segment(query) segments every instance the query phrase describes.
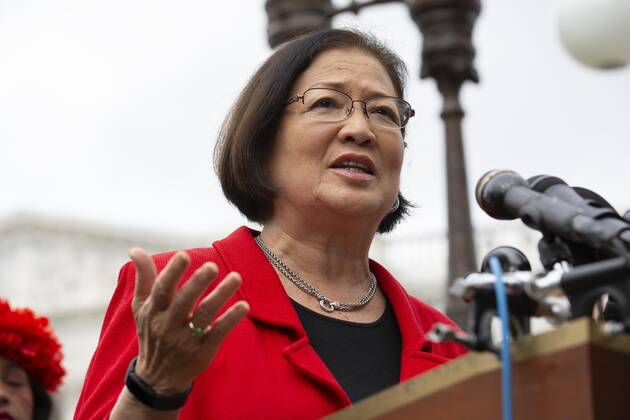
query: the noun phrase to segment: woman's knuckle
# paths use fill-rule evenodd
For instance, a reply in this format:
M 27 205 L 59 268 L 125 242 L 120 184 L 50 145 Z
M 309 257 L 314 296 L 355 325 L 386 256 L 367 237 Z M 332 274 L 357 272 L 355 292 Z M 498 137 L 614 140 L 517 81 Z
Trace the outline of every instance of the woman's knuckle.
M 160 320 L 155 320 L 152 324 L 152 328 L 151 328 L 154 333 L 155 334 L 160 337 L 164 337 L 168 336 L 169 332 L 169 328 L 168 327 L 165 323 Z
M 209 332 L 209 333 L 212 337 L 216 339 L 220 339 L 227 333 L 226 328 L 226 326 L 222 323 L 218 323 L 213 326 Z
M 182 306 L 186 303 L 188 297 L 181 292 L 176 294 L 173 298 L 171 305 L 173 307 L 178 308 Z
M 157 286 L 153 291 L 151 295 L 152 295 L 152 299 L 155 300 L 163 301 L 167 296 L 166 292 L 163 287 Z

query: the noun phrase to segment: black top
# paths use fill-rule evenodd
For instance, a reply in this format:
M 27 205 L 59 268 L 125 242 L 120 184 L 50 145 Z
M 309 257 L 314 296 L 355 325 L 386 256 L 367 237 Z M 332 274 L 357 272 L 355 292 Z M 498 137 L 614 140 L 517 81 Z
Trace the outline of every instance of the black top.
M 292 302 L 307 333 L 310 343 L 350 398 L 354 402 L 400 382 L 401 338 L 397 322 L 391 306 L 388 301 L 383 316 L 373 323 L 357 323 L 331 318 L 313 311 L 293 301 Z

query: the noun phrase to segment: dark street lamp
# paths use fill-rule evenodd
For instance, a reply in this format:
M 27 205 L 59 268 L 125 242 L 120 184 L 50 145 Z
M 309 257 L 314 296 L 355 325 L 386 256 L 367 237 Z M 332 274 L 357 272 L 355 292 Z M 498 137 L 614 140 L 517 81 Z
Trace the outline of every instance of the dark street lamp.
M 447 193 L 448 200 L 449 286 L 453 280 L 475 269 L 475 256 L 469 207 L 467 181 L 461 124 L 464 114 L 459 99 L 459 94 L 462 84 L 467 80 L 478 82 L 478 76 L 473 64 L 475 52 L 472 42 L 472 32 L 475 21 L 480 11 L 480 0 L 376 0 L 360 3 L 354 1 L 347 7 L 335 8 L 329 0 L 267 0 L 265 5 L 268 16 L 268 39 L 272 48 L 296 36 L 312 30 L 330 27 L 330 18 L 342 12 L 357 12 L 364 7 L 391 2 L 402 2 L 406 4 L 423 37 L 420 78 L 434 78 L 443 99 L 441 116 L 445 124 Z M 465 327 L 467 307 L 462 301 L 448 297 L 446 313 L 459 324 Z
M 267 35 L 269 44 L 273 48 L 299 35 L 313 30 L 330 28 L 330 19 L 335 11 L 330 0 L 266 0 L 265 9 L 267 13 L 268 19 Z

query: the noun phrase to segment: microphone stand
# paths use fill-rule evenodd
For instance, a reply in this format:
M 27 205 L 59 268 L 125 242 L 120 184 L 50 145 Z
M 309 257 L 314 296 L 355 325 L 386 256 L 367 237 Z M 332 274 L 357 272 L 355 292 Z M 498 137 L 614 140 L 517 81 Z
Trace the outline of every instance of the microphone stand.
M 473 349 L 493 348 L 491 322 L 496 315 L 497 298 L 493 292 L 499 280 L 490 271 L 487 263 L 491 256 L 498 258 L 501 264 L 510 316 L 510 334 L 514 337 L 530 333 L 530 319 L 535 316 L 544 316 L 553 324 L 585 316 L 592 318 L 594 308 L 607 298 L 608 302 L 602 313 L 605 329 L 611 334 L 630 332 L 630 211 L 622 217 L 599 195 L 583 188 L 571 187 L 558 178 L 545 175 L 537 176 L 526 181 L 515 172 L 495 170 L 485 174 L 477 184 L 476 195 L 480 206 L 492 217 L 499 219 L 519 218 L 528 226 L 544 234 L 537 247 L 545 270 L 541 273 L 533 273 L 525 255 L 513 247 L 500 247 L 491 251 L 484 260 L 481 271 L 456 280 L 449 292 L 469 303 L 469 324 L 472 334 L 467 337 L 456 334 L 446 334 L 443 329 L 432 336 L 439 339 L 453 339 Z
M 553 246 L 538 246 L 548 271 L 541 274 L 533 274 L 523 253 L 513 247 L 500 247 L 493 250 L 484 258 L 484 263 L 492 256 L 498 256 L 505 271 L 504 279 L 510 315 L 510 330 L 512 337 L 517 338 L 530 333 L 530 321 L 532 317 L 546 317 L 552 324 L 583 317 L 592 317 L 594 307 L 605 295 L 609 299 L 602 317 L 606 323 L 605 330 L 612 335 L 623 332 L 630 333 L 630 252 L 617 256 L 572 267 L 568 261 L 573 260 L 569 249 L 560 238 L 545 237 L 541 240 Z M 496 315 L 496 298 L 493 290 L 496 278 L 483 267 L 481 271 L 456 280 L 450 292 L 469 303 L 469 320 L 470 334 L 464 334 L 445 325 L 435 325 L 427 336 L 434 342 L 456 341 L 475 351 L 488 351 L 497 354 L 497 346 L 492 339 L 491 321 Z M 520 253 L 524 261 L 519 265 L 504 255 Z M 618 238 L 626 246 L 630 245 L 624 240 Z M 566 259 L 558 260 L 559 256 Z M 552 269 L 547 266 L 553 264 Z

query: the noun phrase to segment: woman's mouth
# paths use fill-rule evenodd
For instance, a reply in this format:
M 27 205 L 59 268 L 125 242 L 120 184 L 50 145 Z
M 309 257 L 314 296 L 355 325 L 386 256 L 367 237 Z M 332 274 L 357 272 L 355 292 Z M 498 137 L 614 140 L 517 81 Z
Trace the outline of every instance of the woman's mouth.
M 342 176 L 350 179 L 366 181 L 374 178 L 375 176 L 359 168 L 351 167 L 340 167 L 338 168 L 332 168 L 333 171 Z
M 363 180 L 363 181 L 372 179 L 375 175 L 375 165 L 369 157 L 357 154 L 347 153 L 337 158 L 331 165 L 331 169 L 341 176 L 355 180 Z
M 14 420 L 13 416 L 5 412 L 0 412 L 0 420 Z

